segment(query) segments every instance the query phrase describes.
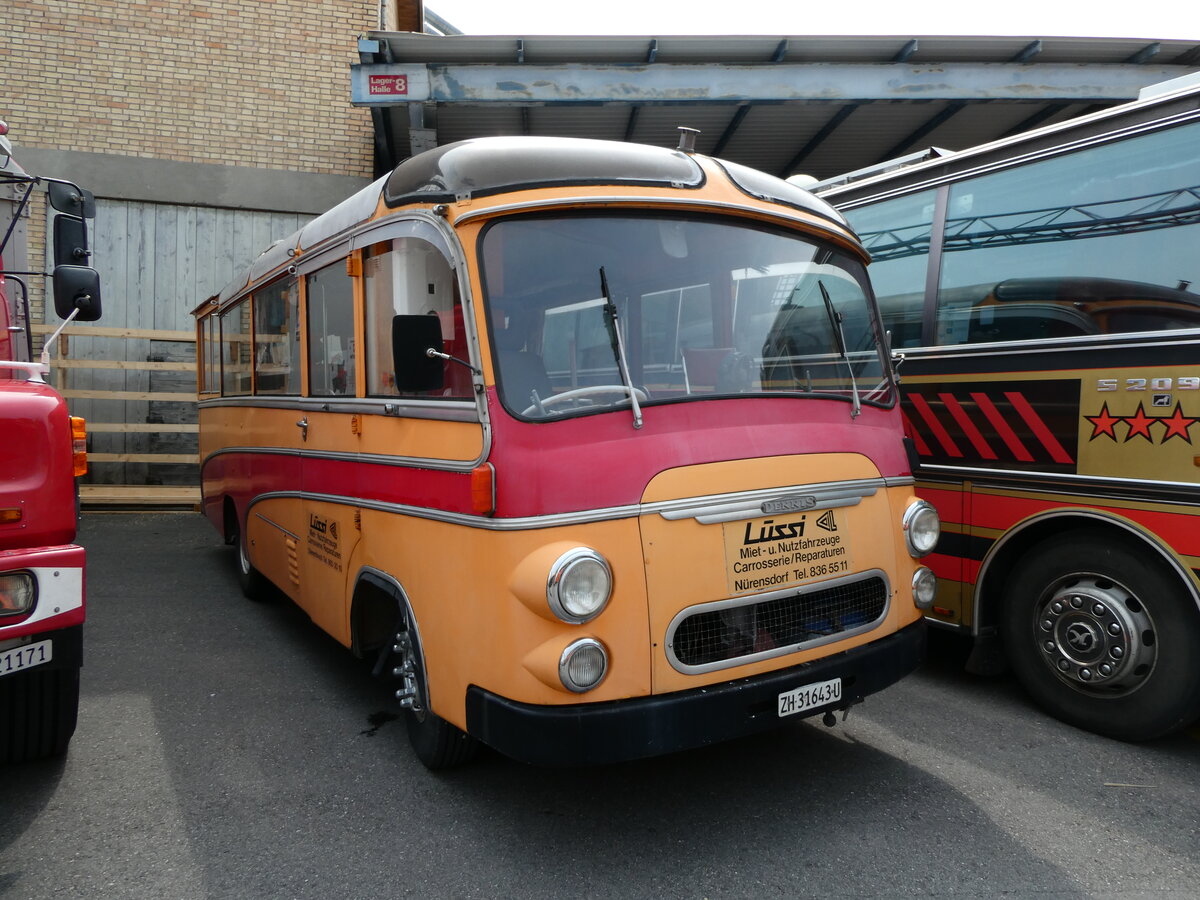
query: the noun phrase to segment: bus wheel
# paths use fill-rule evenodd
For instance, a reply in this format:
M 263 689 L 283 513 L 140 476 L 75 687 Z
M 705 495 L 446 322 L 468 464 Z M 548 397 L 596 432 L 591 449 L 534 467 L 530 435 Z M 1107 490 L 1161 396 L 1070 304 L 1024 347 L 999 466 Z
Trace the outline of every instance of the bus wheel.
M 418 758 L 428 769 L 435 770 L 450 768 L 464 764 L 474 758 L 478 750 L 478 742 L 456 727 L 429 710 L 427 684 L 419 638 L 415 629 L 411 627 L 410 614 L 404 611 L 401 626 L 394 639 L 393 658 L 397 664 L 392 673 L 402 685 L 395 694 L 406 712 L 406 723 L 409 740 Z
M 65 755 L 76 727 L 79 693 L 79 669 L 74 667 L 44 671 L 36 670 L 0 679 L 0 763 L 15 763 Z
M 1040 705 L 1061 720 L 1093 732 L 1124 740 L 1145 740 L 1165 735 L 1191 722 L 1200 712 L 1200 611 L 1178 580 L 1146 553 L 1115 542 L 1103 531 L 1086 531 L 1046 541 L 1020 560 L 1007 583 L 1003 629 L 1007 654 L 1018 679 Z
M 239 530 L 234 537 L 234 543 L 237 555 L 237 570 L 239 583 L 244 597 L 257 602 L 261 602 L 269 597 L 270 587 L 269 581 L 251 564 L 245 544 L 245 535 Z

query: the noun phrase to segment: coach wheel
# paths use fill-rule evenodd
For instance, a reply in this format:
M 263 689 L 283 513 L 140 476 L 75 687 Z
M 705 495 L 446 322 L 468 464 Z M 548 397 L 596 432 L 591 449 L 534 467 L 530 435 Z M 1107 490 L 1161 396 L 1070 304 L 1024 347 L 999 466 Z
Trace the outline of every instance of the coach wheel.
M 406 723 L 409 740 L 419 760 L 430 770 L 451 768 L 469 762 L 478 752 L 478 742 L 464 732 L 435 714 L 429 707 L 427 683 L 420 640 L 406 607 L 401 613 L 401 619 L 392 648 L 396 665 L 392 672 L 401 684 L 395 695 L 406 712 Z
M 1086 531 L 1046 541 L 1019 561 L 1007 585 L 1003 627 L 1006 649 L 1015 674 L 1034 699 L 1056 717 L 1087 730 L 1124 740 L 1146 740 L 1172 732 L 1200 715 L 1200 668 L 1193 663 L 1200 655 L 1200 612 L 1178 579 L 1144 551 L 1136 552 L 1104 532 Z
M 237 553 L 237 569 L 239 583 L 244 596 L 253 601 L 260 602 L 268 598 L 270 589 L 269 581 L 251 564 L 246 546 L 246 536 L 240 529 L 234 537 L 234 542 Z

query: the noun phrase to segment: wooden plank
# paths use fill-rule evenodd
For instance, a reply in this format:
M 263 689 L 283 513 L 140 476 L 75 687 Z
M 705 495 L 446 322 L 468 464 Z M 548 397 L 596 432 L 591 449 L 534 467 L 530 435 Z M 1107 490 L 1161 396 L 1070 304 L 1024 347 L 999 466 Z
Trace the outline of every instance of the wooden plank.
M 195 486 L 105 485 L 85 484 L 80 486 L 80 502 L 83 507 L 129 506 L 134 507 L 182 507 L 194 510 L 198 509 L 201 498 L 200 488 Z
M 147 402 L 152 400 L 157 401 L 196 402 L 198 396 L 194 393 L 157 393 L 149 391 L 103 390 L 68 390 L 63 392 L 63 396 L 69 399 L 107 400 Z
M 118 328 L 70 325 L 66 327 L 63 333 L 69 336 L 161 340 L 195 342 L 195 330 L 142 329 L 134 328 Z M 47 335 L 53 333 L 57 326 L 35 323 L 31 330 L 36 334 Z
M 154 361 L 148 362 L 133 360 L 92 360 L 70 359 L 57 359 L 51 361 L 52 368 L 87 369 L 134 369 L 152 371 L 168 371 L 195 372 L 195 363 Z
M 96 423 L 88 421 L 85 427 L 89 433 L 139 432 L 158 433 L 170 432 L 175 433 L 198 433 L 199 428 L 198 424 L 180 423 L 167 424 L 149 423 Z
M 174 464 L 183 463 L 198 464 L 199 460 L 198 454 L 166 454 L 144 453 L 88 453 L 88 463 L 138 463 L 142 464 L 161 463 L 169 463 Z

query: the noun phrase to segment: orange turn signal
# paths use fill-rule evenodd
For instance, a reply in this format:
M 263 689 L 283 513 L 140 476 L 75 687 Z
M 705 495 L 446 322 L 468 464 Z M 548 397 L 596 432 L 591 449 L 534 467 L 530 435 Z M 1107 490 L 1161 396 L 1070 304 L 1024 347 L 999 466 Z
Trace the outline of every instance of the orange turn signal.
M 72 438 L 72 449 L 74 476 L 84 475 L 88 471 L 86 440 L 86 422 L 84 418 L 72 416 L 70 418 Z
M 476 515 L 489 516 L 495 512 L 495 494 L 494 467 L 489 463 L 483 463 L 471 471 L 471 494 L 472 510 Z
M 0 511 L 0 524 L 14 524 L 21 521 L 23 516 L 23 512 L 21 508 L 2 508 Z

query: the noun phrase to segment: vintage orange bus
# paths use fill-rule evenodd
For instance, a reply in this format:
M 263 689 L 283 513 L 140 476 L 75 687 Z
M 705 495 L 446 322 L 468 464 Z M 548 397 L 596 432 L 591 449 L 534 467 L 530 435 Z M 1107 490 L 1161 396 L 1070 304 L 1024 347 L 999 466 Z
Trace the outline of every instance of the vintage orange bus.
M 872 277 L 893 346 L 903 353 L 903 410 L 919 451 L 918 492 L 937 506 L 945 525 L 931 563 L 940 580 L 932 620 L 976 636 L 975 667 L 994 671 L 1006 660 L 1034 699 L 1054 715 L 1081 727 L 1118 738 L 1148 739 L 1178 730 L 1200 715 L 1200 334 L 1200 78 L 1149 87 L 1139 100 L 972 149 L 877 173 L 862 172 L 813 189 L 844 212 L 873 256 Z
M 417 156 L 268 250 L 220 294 L 197 307 L 203 512 L 236 551 L 243 587 L 252 597 L 273 585 L 295 601 L 315 623 L 395 682 L 416 754 L 430 768 L 462 763 L 481 742 L 517 759 L 544 764 L 606 763 L 674 751 L 843 710 L 915 669 L 924 649 L 923 612 L 933 598 L 933 575 L 920 561 L 938 539 L 937 512 L 915 496 L 892 372 L 858 243 L 834 210 L 780 179 L 691 151 L 576 139 L 486 138 L 449 144 Z

